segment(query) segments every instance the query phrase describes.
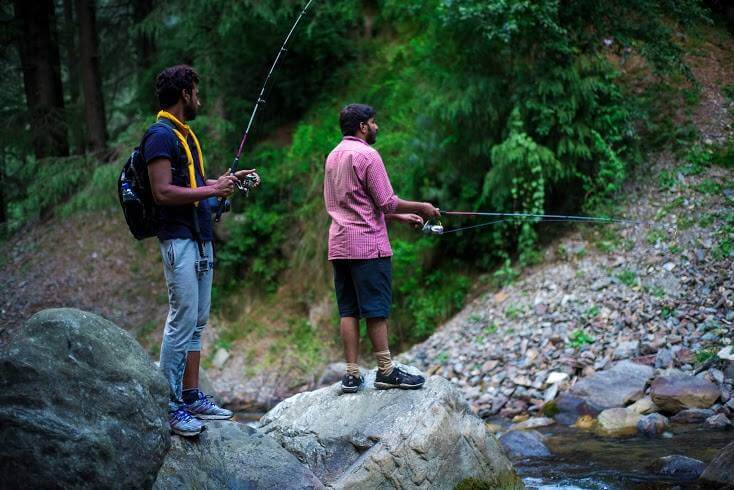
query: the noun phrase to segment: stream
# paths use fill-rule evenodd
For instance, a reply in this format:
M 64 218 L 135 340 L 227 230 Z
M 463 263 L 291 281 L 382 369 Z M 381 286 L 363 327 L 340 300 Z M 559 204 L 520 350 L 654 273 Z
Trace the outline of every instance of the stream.
M 672 437 L 647 438 L 641 437 L 619 438 L 601 437 L 586 431 L 557 425 L 540 430 L 546 437 L 546 443 L 553 454 L 549 457 L 518 460 L 513 462 L 528 489 L 549 490 L 564 490 L 591 489 L 595 490 L 620 489 L 648 490 L 655 489 L 699 489 L 698 485 L 694 482 L 652 474 L 645 468 L 657 458 L 678 454 L 700 460 L 707 464 L 712 460 L 718 451 L 734 439 L 734 432 L 706 430 L 694 425 L 671 426 Z

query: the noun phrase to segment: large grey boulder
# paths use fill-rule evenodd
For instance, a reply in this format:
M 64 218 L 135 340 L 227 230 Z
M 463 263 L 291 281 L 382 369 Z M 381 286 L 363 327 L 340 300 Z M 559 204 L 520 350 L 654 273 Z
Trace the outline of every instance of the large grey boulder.
M 720 389 L 713 383 L 701 377 L 682 374 L 680 375 L 662 376 L 655 379 L 651 386 L 651 397 L 653 401 L 663 412 L 675 413 L 687 409 L 706 409 L 712 406 L 720 396 Z
M 701 481 L 715 488 L 734 488 L 734 442 L 731 442 L 721 450 L 703 472 L 701 476 Z
M 127 333 L 112 323 L 96 315 L 73 309 L 54 309 L 40 312 L 29 319 L 0 354 L 0 471 L 3 487 L 24 488 L 134 488 L 151 486 L 170 443 L 169 428 L 166 417 L 168 390 L 166 382 L 140 345 Z
M 324 487 L 312 472 L 271 438 L 246 425 L 231 421 L 207 421 L 207 429 L 197 438 L 173 438 L 171 447 L 159 472 L 154 488 L 158 490 L 191 489 L 218 489 L 222 488 L 243 489 L 318 489 Z
M 298 394 L 282 402 L 261 419 L 260 428 L 306 464 L 324 484 L 338 488 L 452 488 L 464 479 L 473 478 L 483 481 L 492 488 L 521 488 L 522 484 L 496 438 L 485 427 L 481 419 L 471 413 L 469 406 L 459 391 L 444 378 L 432 376 L 421 390 L 394 390 L 382 391 L 374 389 L 374 370 L 366 376 L 365 388 L 354 394 L 342 395 L 338 384 L 315 391 Z
M 620 361 L 608 370 L 599 371 L 575 384 L 569 392 L 573 395 L 581 398 L 600 409 L 622 407 L 643 397 L 646 384 L 654 374 L 654 368 L 629 361 Z

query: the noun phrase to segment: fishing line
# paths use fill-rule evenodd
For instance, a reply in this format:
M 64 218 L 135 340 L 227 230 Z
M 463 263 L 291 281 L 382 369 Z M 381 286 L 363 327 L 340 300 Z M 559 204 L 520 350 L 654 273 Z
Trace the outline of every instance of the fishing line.
M 237 170 L 241 156 L 260 106 L 266 103 L 265 93 L 276 67 L 281 59 L 287 51 L 287 46 L 290 40 L 301 20 L 308 10 L 313 2 L 313 0 L 309 0 L 296 19 L 290 30 L 286 36 L 273 62 L 262 86 L 258 96 L 254 107 L 231 166 L 228 174 L 233 175 Z M 225 208 L 225 198 L 220 198 L 215 217 L 215 221 L 219 222 L 222 214 Z

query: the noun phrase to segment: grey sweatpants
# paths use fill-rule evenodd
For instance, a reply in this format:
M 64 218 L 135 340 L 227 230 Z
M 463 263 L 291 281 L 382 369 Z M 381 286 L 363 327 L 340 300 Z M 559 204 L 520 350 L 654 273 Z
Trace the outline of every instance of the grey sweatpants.
M 190 239 L 172 239 L 159 242 L 169 297 L 169 311 L 165 326 L 160 354 L 160 368 L 170 387 L 169 411 L 174 411 L 183 406 L 182 393 L 182 383 L 187 353 L 201 351 L 201 333 L 208 321 L 210 309 L 213 271 L 212 266 L 206 273 L 196 273 L 195 262 L 200 258 L 197 242 Z M 204 253 L 213 266 L 213 251 L 211 242 L 204 242 Z

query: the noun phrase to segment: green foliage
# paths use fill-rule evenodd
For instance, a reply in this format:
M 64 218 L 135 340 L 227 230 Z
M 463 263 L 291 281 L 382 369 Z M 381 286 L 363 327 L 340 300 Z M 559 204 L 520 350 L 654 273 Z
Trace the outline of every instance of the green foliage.
M 579 348 L 585 345 L 589 345 L 595 342 L 595 338 L 591 336 L 584 331 L 579 329 L 576 329 L 569 334 L 569 345 L 574 348 Z
M 9 227 L 11 231 L 23 226 L 27 222 L 49 214 L 56 207 L 67 201 L 69 197 L 89 180 L 89 176 L 94 172 L 96 161 L 85 156 L 73 156 L 71 157 L 51 157 L 38 160 L 30 159 L 24 162 L 20 161 L 12 161 L 5 169 L 7 179 L 22 182 L 22 186 L 5 188 L 11 197 L 8 207 Z
M 437 269 L 433 271 L 426 271 L 422 265 L 422 255 L 430 246 L 426 239 L 411 243 L 403 240 L 393 240 L 393 290 L 394 316 L 397 320 L 397 329 L 391 329 L 399 341 L 419 341 L 430 335 L 443 320 L 463 306 L 470 282 L 466 275 L 452 271 L 447 267 L 450 273 Z
M 592 318 L 596 317 L 599 313 L 600 309 L 598 305 L 593 305 L 590 307 L 585 311 L 583 316 L 587 318 Z
M 734 213 L 729 213 L 724 216 L 723 224 L 715 233 L 717 241 L 713 251 L 713 256 L 718 259 L 722 259 L 734 256 Z
M 625 285 L 631 287 L 637 283 L 637 273 L 631 270 L 626 269 L 621 272 L 617 274 L 617 278 Z
M 695 352 L 695 358 L 696 364 L 702 364 L 712 359 L 716 358 L 716 351 L 710 350 L 700 350 Z

